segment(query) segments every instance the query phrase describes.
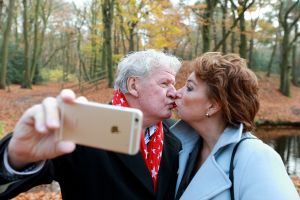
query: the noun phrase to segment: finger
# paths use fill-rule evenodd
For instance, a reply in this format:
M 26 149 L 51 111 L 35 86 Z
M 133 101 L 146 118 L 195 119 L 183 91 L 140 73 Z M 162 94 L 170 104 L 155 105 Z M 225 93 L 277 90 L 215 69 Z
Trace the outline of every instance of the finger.
M 55 130 L 59 128 L 60 126 L 60 122 L 58 104 L 56 99 L 52 97 L 47 97 L 49 98 L 44 99 L 42 104 L 44 113 L 44 118 L 46 127 L 51 130 Z
M 88 102 L 87 98 L 83 96 L 81 96 L 77 98 L 76 101 L 76 102 L 80 102 L 85 103 L 83 102 Z
M 32 115 L 31 113 L 33 120 L 34 126 L 36 131 L 40 133 L 46 133 L 48 132 L 47 129 L 45 122 L 45 117 L 42 105 L 40 104 L 37 105 L 33 106 L 31 110 L 28 111 L 32 113 Z
M 59 141 L 56 145 L 56 152 L 59 156 L 60 155 L 73 152 L 74 151 L 76 146 L 74 142 L 68 141 Z
M 65 102 L 66 103 L 73 103 L 75 100 L 76 96 L 74 92 L 72 90 L 68 89 L 64 89 L 64 91 L 63 89 L 58 97 L 58 100 L 61 101 Z

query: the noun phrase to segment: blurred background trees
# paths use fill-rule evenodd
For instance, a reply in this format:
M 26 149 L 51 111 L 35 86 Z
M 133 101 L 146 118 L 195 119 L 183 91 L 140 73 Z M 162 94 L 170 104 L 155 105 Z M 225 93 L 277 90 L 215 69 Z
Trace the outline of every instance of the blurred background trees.
M 184 60 L 190 60 L 207 51 L 217 51 L 238 53 L 244 58 L 248 60 L 249 67 L 254 70 L 265 71 L 268 76 L 272 73 L 280 74 L 280 83 L 278 87 L 285 96 L 290 96 L 290 83 L 300 86 L 300 75 L 299 44 L 300 4 L 299 0 L 212 0 L 171 0 L 93 0 L 73 2 L 69 0 L 0 0 L 0 88 L 4 89 L 11 84 L 19 84 L 25 88 L 31 88 L 33 84 L 52 80 L 59 81 L 91 81 L 106 77 L 110 87 L 113 83 L 113 76 L 116 65 L 121 57 L 130 52 L 150 48 L 159 49 L 176 55 Z

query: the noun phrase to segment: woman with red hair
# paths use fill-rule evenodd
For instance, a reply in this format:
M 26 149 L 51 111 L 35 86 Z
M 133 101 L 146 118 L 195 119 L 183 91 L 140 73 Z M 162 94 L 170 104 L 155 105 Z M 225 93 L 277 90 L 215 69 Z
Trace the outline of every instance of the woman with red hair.
M 179 164 L 176 199 L 188 200 L 193 199 L 218 199 L 222 200 L 231 199 L 253 200 L 260 199 L 281 200 L 286 199 L 293 200 L 299 197 L 279 155 L 270 147 L 250 133 L 254 128 L 254 118 L 259 109 L 258 82 L 255 74 L 247 68 L 246 61 L 235 54 L 223 55 L 217 52 L 209 52 L 195 59 L 192 63 L 194 70 L 188 78 L 184 87 L 177 91 L 176 107 L 178 115 L 182 120 L 175 124 L 172 130 L 182 143 L 182 150 L 179 155 Z M 240 148 L 234 149 L 238 143 Z

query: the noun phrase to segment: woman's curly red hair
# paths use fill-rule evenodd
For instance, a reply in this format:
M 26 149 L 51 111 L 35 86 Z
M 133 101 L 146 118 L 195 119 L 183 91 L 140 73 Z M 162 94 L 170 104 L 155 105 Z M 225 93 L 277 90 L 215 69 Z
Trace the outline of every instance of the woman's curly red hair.
M 244 131 L 251 131 L 254 127 L 254 119 L 259 109 L 258 86 L 258 81 L 256 75 L 251 70 L 247 68 L 247 62 L 237 54 L 229 54 L 223 55 L 218 52 L 208 52 L 197 58 L 193 62 L 195 74 L 197 78 L 205 82 L 208 86 L 208 96 L 217 102 L 221 104 L 224 119 L 228 125 L 235 126 L 242 122 L 244 126 Z

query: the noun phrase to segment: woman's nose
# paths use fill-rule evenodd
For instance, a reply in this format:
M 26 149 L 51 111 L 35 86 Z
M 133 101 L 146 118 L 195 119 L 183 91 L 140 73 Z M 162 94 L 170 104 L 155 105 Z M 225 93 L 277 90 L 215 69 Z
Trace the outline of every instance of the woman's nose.
M 176 96 L 175 97 L 176 99 L 181 98 L 182 98 L 182 93 L 181 92 L 182 88 L 176 91 Z

